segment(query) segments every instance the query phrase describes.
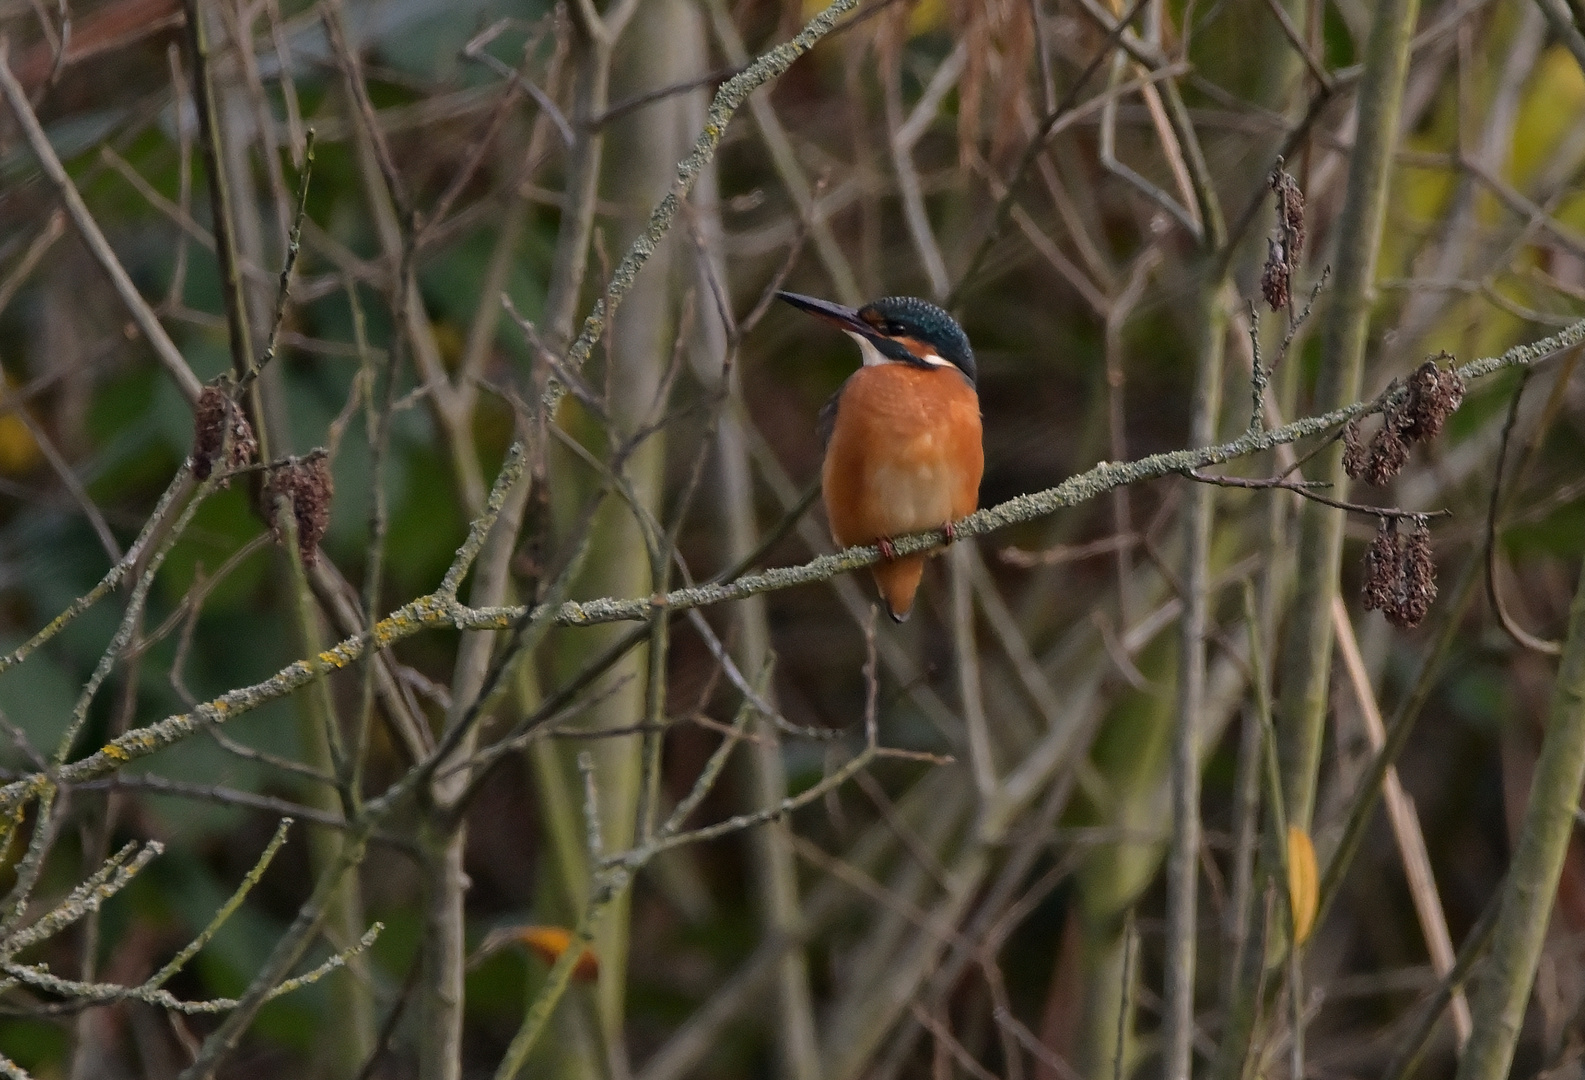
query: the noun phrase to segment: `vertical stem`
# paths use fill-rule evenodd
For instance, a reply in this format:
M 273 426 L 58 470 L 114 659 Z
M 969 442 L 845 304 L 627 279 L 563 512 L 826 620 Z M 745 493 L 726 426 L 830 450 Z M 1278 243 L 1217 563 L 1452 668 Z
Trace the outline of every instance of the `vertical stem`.
M 1245 950 L 1249 938 L 1253 899 L 1253 886 L 1260 802 L 1259 761 L 1261 730 L 1256 718 L 1246 710 L 1242 719 L 1234 785 L 1234 830 L 1233 834 L 1234 866 L 1224 934 L 1221 1003 L 1224 1010 L 1228 1010 L 1236 999 Z
M 572 341 L 580 296 L 586 274 L 605 139 L 605 126 L 587 122 L 605 111 L 609 102 L 612 44 L 588 33 L 574 21 L 572 59 L 575 66 L 573 119 L 577 136 L 571 151 L 564 194 L 564 211 L 560 224 L 543 321 L 552 348 L 563 349 Z
M 570 21 L 569 63 L 573 66 L 571 116 L 577 136 L 569 154 L 563 202 L 542 325 L 547 341 L 552 349 L 563 350 L 572 340 L 587 272 L 607 126 L 587 122 L 605 111 L 610 97 L 612 42 L 595 27 L 574 16 Z M 547 844 L 546 883 L 539 888 L 542 906 L 571 920 L 579 916 L 592 867 L 587 864 L 580 799 L 564 748 L 541 740 L 530 747 Z M 555 1065 L 567 1076 L 598 1075 L 599 1067 L 582 1040 L 561 1039 L 552 1044 L 557 1054 Z M 602 963 L 602 980 L 620 978 L 621 970 Z M 541 430 L 555 418 L 541 417 Z M 604 962 L 605 940 L 598 945 Z
M 1177 712 L 1172 751 L 1173 838 L 1168 863 L 1168 903 L 1164 1035 L 1164 1074 L 1167 1080 L 1188 1080 L 1192 1070 L 1197 924 L 1198 863 L 1201 834 L 1199 813 L 1201 756 L 1199 731 L 1204 707 L 1211 543 L 1215 487 L 1196 483 L 1188 492 L 1184 526 L 1184 611 L 1180 632 Z M 1214 442 L 1221 402 L 1228 311 L 1222 281 L 1206 259 L 1205 278 L 1201 281 L 1197 373 L 1189 439 L 1194 446 Z
M 570 405 L 560 409 L 561 423 L 595 446 L 620 444 L 666 407 L 658 400 L 674 337 L 674 246 L 663 241 L 633 282 L 605 335 L 610 430 L 602 430 Z M 654 0 L 639 5 L 623 34 L 621 63 L 614 63 L 609 29 L 580 43 L 577 114 L 587 116 L 600 112 L 619 75 L 621 92 L 639 92 L 684 81 L 708 66 L 699 11 L 683 0 Z M 664 480 L 664 434 L 651 435 L 619 464 L 633 507 L 611 499 L 596 513 L 578 588 L 591 595 L 644 595 L 664 586 L 652 568 L 638 515 L 659 516 Z M 688 111 L 674 95 L 604 127 L 611 167 L 603 176 L 605 196 L 628 205 L 652 204 L 664 197 L 693 136 Z M 640 817 L 648 815 L 644 795 L 658 775 L 660 741 L 630 737 L 599 739 L 592 747 L 608 850 L 633 847 Z M 603 151 L 592 141 L 574 147 L 575 166 L 567 197 L 581 211 L 564 220 L 545 319 L 553 348 L 566 348 L 580 291 L 573 282 L 585 269 Z M 602 1044 L 612 1070 L 625 1070 L 625 1016 L 630 894 L 625 888 L 611 894 L 593 934 L 601 971 L 596 991 Z M 664 689 L 665 636 L 662 627 L 646 648 L 635 649 L 610 670 L 615 688 L 585 715 L 588 729 L 625 727 L 654 710 Z M 627 633 L 626 627 L 603 627 L 555 644 L 555 668 L 563 677 L 578 670 L 586 659 Z M 571 482 L 551 487 L 559 512 L 570 510 L 584 492 Z M 627 219 L 617 223 L 616 248 L 624 250 L 643 229 L 643 222 Z M 585 910 L 591 885 L 588 871 L 566 903 L 571 913 Z M 566 777 L 575 775 L 570 751 L 556 747 L 557 768 Z M 569 851 L 559 856 L 569 863 L 582 857 Z
M 1384 225 L 1393 150 L 1408 63 L 1408 46 L 1419 8 L 1418 0 L 1383 0 L 1376 9 L 1359 94 L 1357 136 L 1350 169 L 1345 205 L 1340 218 L 1333 305 L 1324 322 L 1321 365 L 1315 405 L 1319 412 L 1358 398 L 1373 297 L 1373 282 Z M 1310 501 L 1301 512 L 1297 592 L 1284 655 L 1281 697 L 1277 714 L 1288 820 L 1309 830 L 1321 750 L 1332 646 L 1331 602 L 1337 591 L 1344 522 L 1343 513 Z M 1326 450 L 1317 470 L 1334 491 L 1346 491 L 1340 446 Z
M 1505 884 L 1487 968 L 1477 990 L 1473 1007 L 1475 1025 L 1457 1074 L 1458 1080 L 1499 1080 L 1508 1073 L 1534 979 L 1576 813 L 1585 772 L 1585 574 L 1581 578 L 1571 607 L 1569 628 L 1548 713 L 1546 729 L 1517 846 Z
M 423 936 L 420 945 L 422 978 L 418 1040 L 419 1077 L 423 1080 L 457 1080 L 461 1075 L 461 1040 L 464 999 L 462 958 L 465 954 L 465 876 L 463 862 L 466 844 L 466 825 L 462 822 L 453 823 L 441 814 L 429 813 L 420 823 L 418 831 Z
M 994 801 L 997 793 L 997 779 L 987 718 L 985 714 L 978 653 L 975 644 L 974 606 L 971 591 L 970 548 L 960 544 L 950 552 L 948 565 L 951 594 L 953 648 L 965 725 L 967 731 L 971 770 L 983 814 Z
M 818 1080 L 821 1070 L 807 957 L 802 948 L 787 948 L 777 960 L 778 1006 L 775 1013 L 778 1059 L 783 1080 Z M 803 932 L 806 919 L 801 902 L 794 854 L 784 829 L 766 828 L 753 831 L 755 892 L 766 936 L 795 937 Z M 757 543 L 749 455 L 745 434 L 731 407 L 723 413 L 718 441 L 722 472 L 721 506 L 727 520 L 728 540 L 733 562 L 750 553 Z M 773 724 L 756 720 L 752 758 L 753 808 L 776 804 L 787 796 L 787 780 L 779 733 Z M 751 597 L 738 607 L 738 665 L 746 672 L 762 672 L 770 659 L 770 636 L 764 597 Z M 773 692 L 767 687 L 766 696 L 774 700 Z
M 647 681 L 644 712 L 646 728 L 642 741 L 640 768 L 641 772 L 635 833 L 638 838 L 647 842 L 655 833 L 661 792 L 660 785 L 663 762 L 665 711 L 667 686 L 667 666 L 670 644 L 668 611 L 658 605 L 650 617 L 647 663 Z M 669 586 L 669 562 L 662 562 L 660 566 L 652 566 L 655 593 L 662 594 Z
M 221 159 L 216 97 L 210 63 L 206 22 L 199 0 L 185 0 L 185 20 L 194 71 L 194 100 L 202 137 L 200 141 L 210 193 L 217 255 L 223 284 L 222 294 L 225 306 L 235 375 L 239 378 L 253 367 L 253 351 L 240 258 L 231 224 L 234 220 L 227 182 Z M 259 415 L 255 414 L 254 425 L 256 434 L 263 434 Z
M 194 72 L 193 95 L 200 125 L 200 139 L 211 198 L 214 229 L 235 378 L 244 378 L 256 370 L 250 310 L 261 311 L 261 296 L 247 287 L 244 260 L 263 261 L 262 235 L 252 203 L 247 147 L 231 137 L 232 129 L 223 123 L 202 5 L 198 0 L 185 0 L 186 22 Z M 346 875 L 345 881 L 329 893 L 321 913 L 338 948 L 350 945 L 361 935 L 364 914 L 357 872 L 347 873 L 346 857 L 355 850 L 360 861 L 362 851 L 337 830 L 316 829 L 311 832 L 311 861 L 317 878 Z M 311 762 L 346 783 L 353 774 L 345 766 L 339 723 L 327 678 L 322 677 L 311 691 L 300 698 L 303 744 Z M 336 1067 L 348 1075 L 355 1073 L 374 1045 L 374 1011 L 366 980 L 357 977 L 348 992 L 345 1036 L 336 1042 Z M 288 535 L 286 564 L 298 637 L 310 657 L 322 648 L 318 608 L 293 536 Z M 271 415 L 267 404 L 280 402 L 279 393 L 267 398 L 264 389 L 275 373 L 269 369 L 248 387 L 248 408 L 263 460 L 288 447 L 289 439 L 278 415 Z M 339 801 L 328 791 L 313 791 L 308 798 L 327 810 L 353 813 L 354 792 L 344 785 Z M 294 530 L 290 513 L 278 511 L 289 535 Z M 247 214 L 235 203 L 239 189 Z M 361 972 L 361 958 L 354 969 Z
M 1405 875 L 1433 969 L 1439 977 L 1446 978 L 1456 961 L 1443 906 L 1438 893 L 1420 821 L 1412 799 L 1404 790 L 1394 766 L 1389 766 L 1383 784 L 1383 797 Z M 1385 746 L 1385 727 L 1346 606 L 1340 597 L 1334 599 L 1333 617 L 1340 652 L 1352 686 L 1371 751 L 1379 754 Z M 1463 992 L 1456 992 L 1453 999 L 1454 1027 L 1460 1049 L 1468 1040 L 1472 1027 L 1472 1018 Z
M 465 875 L 466 822 L 454 809 L 472 777 L 469 770 L 461 769 L 433 780 L 425 800 L 428 810 L 419 829 L 424 934 L 422 946 L 424 980 L 420 993 L 419 1074 L 422 1080 L 454 1080 L 461 1076 L 466 942 Z M 501 604 L 509 595 L 509 566 L 527 505 L 531 485 L 522 477 L 506 493 L 504 505 L 480 552 L 469 598 L 473 605 Z M 452 679 L 452 703 L 446 718 L 448 731 L 468 718 L 485 685 L 496 633 L 482 631 L 465 634 L 459 648 Z M 475 745 L 472 731 L 455 750 L 455 759 L 465 759 Z
M 714 305 L 701 304 L 693 359 L 700 377 L 725 395 L 715 441 L 719 464 L 718 507 L 726 528 L 726 553 L 730 564 L 739 565 L 757 549 L 761 539 L 756 516 L 749 439 L 743 416 L 739 367 L 728 361 L 737 348 Z M 776 960 L 777 1005 L 773 1015 L 779 1071 L 784 1080 L 819 1080 L 821 1067 L 807 957 L 802 947 L 788 947 Z M 765 939 L 796 940 L 807 928 L 793 848 L 784 829 L 766 828 L 751 833 L 756 902 Z M 778 728 L 756 714 L 751 747 L 745 766 L 749 773 L 750 810 L 777 804 L 787 796 L 787 778 Z M 719 184 L 714 162 L 701 171 L 694 193 L 704 240 L 697 255 L 701 292 L 709 287 L 709 279 L 727 280 L 720 247 Z M 765 597 L 754 596 L 737 605 L 737 666 L 749 673 L 767 672 L 772 659 L 770 631 Z M 702 94 L 689 98 L 695 126 L 703 126 L 706 103 Z M 768 679 L 761 695 L 774 703 L 774 687 Z
M 1133 914 L 1131 909 L 1125 921 L 1123 933 L 1122 969 L 1117 1017 L 1115 1045 L 1112 1066 L 1112 1080 L 1125 1080 L 1128 1074 L 1129 1046 L 1133 1029 L 1134 978 L 1137 966 L 1135 957 L 1138 937 Z
M 306 762 L 324 774 L 335 775 L 343 784 L 351 774 L 340 737 L 340 726 L 327 670 L 296 697 L 300 737 Z M 349 991 L 335 1054 L 336 1075 L 353 1076 L 373 1049 L 375 1038 L 374 1004 L 368 990 L 366 962 L 360 956 L 352 964 L 353 988 Z M 283 559 L 295 606 L 297 635 L 303 656 L 317 657 L 324 648 L 318 610 L 296 542 L 295 520 L 284 499 L 276 510 L 284 526 Z M 364 914 L 360 884 L 355 867 L 327 902 L 324 916 L 328 935 L 336 949 L 355 944 L 363 932 Z M 340 829 L 309 825 L 310 863 L 317 878 L 337 872 L 350 839 Z M 340 794 L 326 785 L 314 784 L 304 792 L 303 802 L 330 813 L 352 817 L 357 809 L 353 793 L 344 787 Z

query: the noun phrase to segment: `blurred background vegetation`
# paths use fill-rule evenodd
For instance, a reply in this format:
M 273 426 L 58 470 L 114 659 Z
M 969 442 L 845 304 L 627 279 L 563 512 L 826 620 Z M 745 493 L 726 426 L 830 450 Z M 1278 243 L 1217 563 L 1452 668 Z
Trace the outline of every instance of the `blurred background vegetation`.
M 515 439 L 527 464 L 459 597 L 469 606 L 650 596 L 736 567 L 794 565 L 830 549 L 819 508 L 801 500 L 820 472 L 815 413 L 858 362 L 850 341 L 765 298 L 779 285 L 845 302 L 913 294 L 951 306 L 976 347 L 989 507 L 1094 466 L 1238 435 L 1247 426 L 1252 342 L 1272 370 L 1270 425 L 1376 395 L 1441 350 L 1464 362 L 1544 337 L 1585 317 L 1585 15 L 1573 0 L 1142 0 L 867 0 L 741 110 L 579 374 L 560 359 L 702 129 L 713 91 L 820 9 L 783 0 L 620 0 L 553 7 L 534 0 L 0 0 L 0 49 L 19 89 L 0 118 L 0 645 L 14 650 L 92 588 L 131 546 L 193 448 L 193 399 L 113 283 L 25 130 L 34 113 L 84 207 L 199 383 L 242 372 L 273 336 L 280 347 L 241 402 L 272 461 L 325 449 L 335 492 L 318 552 L 271 543 L 272 497 L 256 471 L 206 492 L 137 606 L 126 583 L 0 677 L 6 779 L 40 774 L 123 619 L 130 635 L 60 762 L 283 670 L 441 585 Z M 296 973 L 384 929 L 347 967 L 264 1005 L 235 1035 L 140 999 L 91 1006 L 25 981 L 0 983 L 0 1052 L 19 1076 L 82 1077 L 236 1076 L 494 1076 L 560 955 L 557 936 L 592 911 L 585 804 L 596 806 L 607 854 L 641 843 L 694 790 L 696 827 L 817 789 L 791 814 L 654 855 L 591 929 L 598 976 L 574 975 L 523 1075 L 582 1077 L 1121 1077 L 1204 1074 L 1381 1076 L 1506 874 L 1529 796 L 1585 536 L 1585 385 L 1569 353 L 1470 383 L 1463 406 L 1385 489 L 1333 487 L 1332 497 L 1452 515 L 1430 523 L 1442 594 L 1421 628 L 1396 629 L 1358 600 L 1373 516 L 1302 507 L 1296 492 L 1214 488 L 1172 475 L 971 540 L 931 564 L 913 621 L 876 629 L 877 678 L 865 683 L 871 583 L 863 572 L 641 623 L 490 633 L 434 623 L 290 694 L 274 692 L 160 751 L 16 809 L 0 882 L 35 920 L 129 841 L 160 840 L 165 850 L 99 910 L 7 962 L 90 982 L 138 985 L 206 925 L 290 814 L 288 842 L 238 910 L 167 988 L 184 1001 L 243 995 L 329 880 Z M 1585 1049 L 1585 846 L 1569 843 L 1513 1075 L 1577 1075 Z M 1343 874 L 1292 974 L 1258 702 L 1273 695 L 1289 820 Z M 1250 321 L 1277 230 L 1267 178 L 1280 154 L 1308 203 L 1292 308 Z M 1348 821 L 1376 794 L 1370 714 L 1415 723 L 1353 862 L 1333 863 Z M 1421 1075 L 1452 1075 L 1469 1022 L 1461 1000 L 1430 1036 Z M 316 136 L 290 300 L 274 315 L 310 127 Z M 816 789 L 861 749 L 870 690 L 883 746 L 909 751 Z M 1394 103 L 1380 162 L 1358 165 L 1365 93 Z M 1365 334 L 1358 385 L 1329 372 L 1339 324 Z M 1352 168 L 1380 175 L 1385 221 L 1361 225 Z M 1310 556 L 1301 534 L 1317 514 L 1343 528 L 1341 556 Z M 1408 32 L 1401 72 L 1368 47 L 1394 17 Z M 1225 471 L 1265 478 L 1294 460 L 1264 452 Z M 1186 946 L 1192 1031 L 1170 1020 Z M 737 746 L 718 782 L 695 785 L 722 740 Z M 451 731 L 466 732 L 440 769 L 414 769 Z M 364 801 L 413 783 L 376 823 Z M 1165 872 L 1175 824 L 1188 870 Z M 552 414 L 540 404 L 550 385 L 574 387 Z M 1294 320 L 1333 263 L 1310 321 Z M 1333 446 L 1304 475 L 1337 473 Z M 1344 245 L 1374 252 L 1350 276 Z

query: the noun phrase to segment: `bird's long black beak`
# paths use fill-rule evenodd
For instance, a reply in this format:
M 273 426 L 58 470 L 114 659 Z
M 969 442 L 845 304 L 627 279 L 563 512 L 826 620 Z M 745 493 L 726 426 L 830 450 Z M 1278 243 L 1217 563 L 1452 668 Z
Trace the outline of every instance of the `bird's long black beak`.
M 799 294 L 779 290 L 776 296 L 793 306 L 810 313 L 846 331 L 858 332 L 871 336 L 875 335 L 873 328 L 859 318 L 855 309 L 824 300 Z

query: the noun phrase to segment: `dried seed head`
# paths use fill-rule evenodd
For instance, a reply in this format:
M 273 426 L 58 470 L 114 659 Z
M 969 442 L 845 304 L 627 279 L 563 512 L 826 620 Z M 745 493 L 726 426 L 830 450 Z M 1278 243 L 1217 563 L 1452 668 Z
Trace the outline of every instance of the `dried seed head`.
M 1383 486 L 1401 471 L 1408 459 L 1408 445 L 1400 433 L 1395 417 L 1389 414 L 1383 426 L 1371 440 L 1367 458 L 1360 478 L 1373 486 Z
M 1399 532 L 1395 519 L 1383 518 L 1364 558 L 1363 606 L 1367 610 L 1381 610 L 1389 622 L 1401 628 L 1412 628 L 1422 622 L 1437 594 L 1435 566 L 1431 548 L 1429 527 L 1425 518 L 1416 518 L 1407 532 Z
M 1407 628 L 1417 626 L 1424 618 L 1437 594 L 1435 565 L 1431 547 L 1429 526 L 1425 519 L 1418 517 L 1403 542 L 1398 588 L 1393 604 L 1383 608 L 1385 616 L 1396 626 Z
M 1304 200 L 1297 183 L 1285 170 L 1280 158 L 1267 179 L 1276 197 L 1277 232 L 1275 236 L 1268 239 L 1269 249 L 1261 280 L 1262 296 L 1273 311 L 1290 307 L 1292 284 L 1305 241 Z
M 1276 196 L 1279 227 L 1285 235 L 1285 243 L 1290 269 L 1298 264 L 1301 257 L 1306 237 L 1304 210 L 1304 197 L 1295 178 L 1284 170 L 1281 160 L 1269 176 L 1269 183 Z
M 1437 438 L 1447 417 L 1460 406 L 1465 390 L 1464 382 L 1453 366 L 1451 355 L 1442 353 L 1449 362 L 1447 369 L 1438 368 L 1437 358 L 1428 358 L 1409 377 L 1403 413 L 1402 434 L 1411 441 L 1427 441 Z
M 1291 265 L 1285 257 L 1283 244 L 1276 239 L 1268 238 L 1269 252 L 1263 271 L 1261 281 L 1262 296 L 1272 311 L 1279 311 L 1288 307 L 1291 299 Z
M 242 408 L 218 386 L 207 386 L 202 391 L 194 411 L 194 439 L 192 457 L 192 471 L 199 480 L 207 480 L 224 451 L 224 466 L 230 471 L 250 464 L 257 452 L 257 441 Z M 226 444 L 229 418 L 229 445 Z
M 1367 549 L 1364 558 L 1364 580 L 1362 588 L 1362 599 L 1365 610 L 1385 610 L 1393 605 L 1400 573 L 1400 561 L 1399 540 L 1394 519 L 1382 518 L 1376 535 Z
M 1368 451 L 1361 439 L 1361 425 L 1359 419 L 1354 419 L 1347 424 L 1343 433 L 1344 450 L 1342 462 L 1346 473 L 1350 478 L 1358 479 L 1363 476 L 1368 464 Z
M 285 532 L 277 517 L 279 500 L 284 499 L 290 503 L 297 536 L 298 550 L 304 564 L 312 567 L 317 560 L 318 546 L 328 527 L 333 489 L 333 481 L 327 456 L 321 452 L 299 459 L 293 457 L 272 472 L 266 484 L 265 494 L 276 543 L 284 542 Z

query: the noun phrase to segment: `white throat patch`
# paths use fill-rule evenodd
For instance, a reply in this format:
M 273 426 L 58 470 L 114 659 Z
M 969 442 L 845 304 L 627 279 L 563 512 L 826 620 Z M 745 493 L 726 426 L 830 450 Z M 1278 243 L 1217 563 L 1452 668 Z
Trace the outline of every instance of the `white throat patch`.
M 857 331 L 847 330 L 846 332 L 860 347 L 863 366 L 877 366 L 885 364 L 902 362 L 890 358 L 881 353 L 872 340 Z M 932 352 L 919 357 L 922 362 L 933 367 L 951 367 L 953 363 Z

